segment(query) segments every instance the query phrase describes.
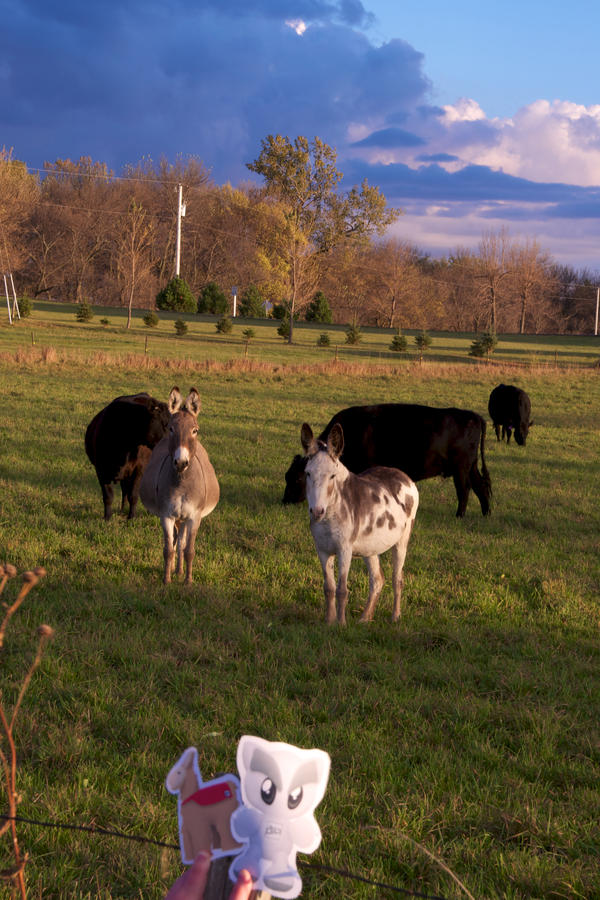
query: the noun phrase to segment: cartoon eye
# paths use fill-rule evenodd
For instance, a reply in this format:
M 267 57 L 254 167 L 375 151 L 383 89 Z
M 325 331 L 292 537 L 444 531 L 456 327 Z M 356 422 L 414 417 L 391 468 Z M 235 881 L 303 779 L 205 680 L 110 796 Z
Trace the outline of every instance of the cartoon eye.
M 270 805 L 274 802 L 276 794 L 276 788 L 273 782 L 269 778 L 265 778 L 261 786 L 261 798 L 265 804 Z
M 303 797 L 303 790 L 301 786 L 299 786 L 290 793 L 288 797 L 288 808 L 292 810 L 297 808 L 301 802 Z

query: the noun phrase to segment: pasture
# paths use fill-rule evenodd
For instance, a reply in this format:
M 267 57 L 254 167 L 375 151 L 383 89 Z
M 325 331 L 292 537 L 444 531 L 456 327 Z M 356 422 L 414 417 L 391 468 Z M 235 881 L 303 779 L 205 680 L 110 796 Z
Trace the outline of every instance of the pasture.
M 245 733 L 327 750 L 333 760 L 329 786 L 317 813 L 324 840 L 311 861 L 447 900 L 466 896 L 435 856 L 478 898 L 599 897 L 600 658 L 598 598 L 600 594 L 600 379 L 597 369 L 498 371 L 493 367 L 407 365 L 405 375 L 382 366 L 338 372 L 220 365 L 181 358 L 165 362 L 103 353 L 83 359 L 81 345 L 68 354 L 12 345 L 16 331 L 1 330 L 0 559 L 24 569 L 43 564 L 49 573 L 17 612 L 9 631 L 2 660 L 3 697 L 8 706 L 33 648 L 35 627 L 46 622 L 57 630 L 25 699 L 18 726 L 20 814 L 24 817 L 99 826 L 176 844 L 176 804 L 163 785 L 167 773 L 186 746 L 196 745 L 204 779 L 234 770 L 237 741 Z M 302 421 L 318 430 L 343 406 L 374 401 L 406 401 L 471 408 L 487 417 L 488 392 L 502 379 L 529 391 L 535 423 L 525 449 L 497 443 L 488 424 L 486 454 L 494 491 L 493 514 L 485 519 L 472 495 L 464 520 L 456 521 L 454 484 L 437 479 L 419 483 L 420 505 L 406 560 L 402 618 L 392 626 L 390 554 L 382 558 L 387 581 L 371 625 L 357 623 L 369 589 L 362 561 L 351 564 L 347 628 L 325 626 L 321 571 L 309 529 L 306 505 L 282 507 L 283 474 L 299 447 Z M 117 395 L 144 390 L 165 401 L 173 385 L 197 387 L 201 397 L 200 436 L 221 481 L 221 502 L 199 528 L 193 585 L 162 585 L 162 541 L 159 521 L 141 509 L 133 523 L 116 514 L 105 524 L 99 486 L 83 447 L 84 428 L 98 410 Z M 102 836 L 21 825 L 30 897 L 161 898 L 181 869 L 177 851 Z M 305 897 L 366 898 L 393 894 L 316 869 L 302 869 Z

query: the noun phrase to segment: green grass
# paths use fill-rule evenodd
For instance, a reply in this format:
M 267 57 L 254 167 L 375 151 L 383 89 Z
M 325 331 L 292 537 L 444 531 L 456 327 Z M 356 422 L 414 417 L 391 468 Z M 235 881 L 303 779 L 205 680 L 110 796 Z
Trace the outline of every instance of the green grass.
M 7 352 L 30 349 L 33 343 L 38 348 L 51 347 L 58 351 L 84 356 L 91 353 L 142 354 L 153 360 L 157 358 L 228 361 L 248 358 L 284 366 L 326 364 L 335 360 L 363 364 L 405 367 L 407 363 L 419 360 L 414 337 L 417 332 L 407 331 L 408 353 L 393 353 L 390 348 L 395 329 L 363 328 L 361 343 L 351 346 L 345 343 L 345 326 L 300 322 L 295 325 L 293 346 L 288 345 L 277 333 L 277 320 L 258 320 L 236 319 L 231 334 L 221 335 L 215 330 L 219 316 L 182 314 L 178 312 L 159 312 L 159 327 L 149 328 L 142 323 L 145 310 L 134 310 L 131 330 L 126 329 L 126 310 L 112 307 L 94 307 L 94 319 L 87 323 L 77 322 L 75 315 L 77 305 L 36 301 L 32 315 L 9 326 L 7 316 L 0 320 L 0 350 Z M 498 343 L 490 362 L 491 367 L 508 363 L 526 366 L 595 366 L 600 359 L 600 336 L 559 336 L 499 335 Z M 432 346 L 424 355 L 424 364 L 462 362 L 478 367 L 486 363 L 469 356 L 473 333 L 431 332 Z M 188 333 L 182 336 L 176 334 L 174 324 L 178 318 L 188 323 Z M 330 347 L 318 347 L 317 342 L 322 332 L 330 334 Z M 255 334 L 247 348 L 243 332 L 250 323 Z M 109 325 L 101 325 L 101 318 L 108 318 Z
M 282 507 L 283 473 L 299 447 L 302 421 L 320 430 L 336 410 L 351 403 L 394 400 L 465 406 L 485 414 L 490 390 L 500 380 L 493 367 L 408 366 L 405 378 L 381 365 L 368 374 L 317 374 L 313 371 L 213 369 L 188 357 L 155 368 L 126 363 L 123 332 L 103 349 L 107 359 L 83 365 L 76 358 L 96 349 L 107 329 L 75 323 L 53 324 L 52 346 L 71 350 L 74 358 L 50 363 L 26 353 L 15 363 L 15 333 L 26 337 L 31 323 L 0 331 L 2 414 L 0 433 L 0 558 L 24 569 L 43 564 L 49 572 L 12 621 L 2 662 L 6 703 L 33 652 L 35 626 L 45 621 L 57 631 L 25 700 L 18 727 L 20 812 L 23 816 L 102 826 L 176 843 L 176 804 L 163 786 L 167 771 L 187 745 L 197 745 L 204 778 L 235 769 L 235 748 L 242 733 L 326 749 L 332 757 L 330 785 L 317 814 L 324 842 L 311 859 L 406 888 L 451 898 L 463 896 L 453 879 L 411 841 L 440 857 L 476 897 L 598 897 L 600 734 L 599 562 L 600 380 L 596 370 L 513 372 L 510 380 L 529 390 L 535 422 L 526 448 L 497 444 L 488 428 L 487 459 L 494 487 L 494 514 L 484 519 L 473 496 L 464 520 L 456 521 L 454 485 L 438 479 L 420 483 L 421 504 L 406 563 L 403 618 L 392 627 L 390 578 L 370 627 L 356 622 L 367 595 L 367 574 L 359 559 L 351 565 L 349 623 L 345 630 L 325 627 L 321 575 L 304 506 Z M 104 524 L 99 486 L 82 447 L 85 427 L 97 410 L 116 395 L 145 389 L 164 399 L 173 384 L 198 387 L 203 402 L 199 431 L 221 482 L 221 502 L 199 531 L 194 586 L 163 586 L 160 522 L 143 511 L 132 524 L 119 516 Z M 31 859 L 26 870 L 32 897 L 161 898 L 180 869 L 177 852 L 102 837 L 21 826 L 19 832 Z M 304 897 L 374 897 L 374 889 L 315 871 L 304 872 Z M 180 339 L 163 337 L 169 352 Z

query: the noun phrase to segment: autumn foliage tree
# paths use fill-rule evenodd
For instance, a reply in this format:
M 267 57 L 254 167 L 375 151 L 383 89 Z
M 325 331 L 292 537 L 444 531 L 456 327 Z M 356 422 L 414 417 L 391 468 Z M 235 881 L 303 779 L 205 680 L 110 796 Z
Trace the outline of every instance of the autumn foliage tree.
M 269 135 L 262 143 L 261 153 L 253 162 L 247 164 L 249 170 L 264 177 L 266 195 L 278 202 L 283 210 L 284 226 L 281 237 L 280 251 L 287 273 L 289 292 L 290 323 L 289 342 L 293 343 L 293 323 L 296 310 L 307 304 L 316 286 L 316 267 L 320 255 L 346 240 L 362 240 L 373 234 L 381 234 L 398 215 L 397 211 L 388 208 L 384 197 L 376 187 L 369 186 L 367 181 L 345 193 L 338 193 L 338 186 L 343 176 L 336 166 L 337 155 L 335 150 L 316 136 L 312 142 L 300 135 L 293 141 L 280 135 Z

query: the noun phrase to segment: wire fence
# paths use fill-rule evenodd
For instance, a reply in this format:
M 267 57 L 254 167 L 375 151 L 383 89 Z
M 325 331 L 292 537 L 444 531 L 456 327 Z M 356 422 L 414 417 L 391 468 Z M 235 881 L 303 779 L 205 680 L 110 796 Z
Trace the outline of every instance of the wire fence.
M 145 836 L 125 833 L 118 830 L 95 825 L 87 825 L 59 822 L 52 822 L 20 816 L 11 816 L 0 814 L 0 820 L 17 822 L 46 829 L 56 829 L 80 832 L 110 837 L 179 851 L 179 844 L 149 838 Z M 328 874 L 376 888 L 380 891 L 384 891 L 399 895 L 420 898 L 424 900 L 447 900 L 440 895 L 425 893 L 371 879 L 346 869 L 342 869 L 319 863 L 303 861 L 299 861 L 299 868 Z

